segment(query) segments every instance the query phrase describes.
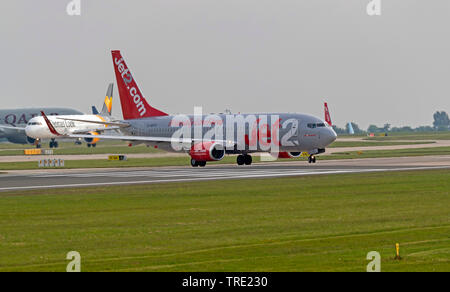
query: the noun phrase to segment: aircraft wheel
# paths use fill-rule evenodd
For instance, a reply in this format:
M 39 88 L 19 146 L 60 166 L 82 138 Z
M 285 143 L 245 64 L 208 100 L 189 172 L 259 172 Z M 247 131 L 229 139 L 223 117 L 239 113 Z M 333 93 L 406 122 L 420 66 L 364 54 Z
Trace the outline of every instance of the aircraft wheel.
M 199 166 L 199 162 L 194 159 L 191 159 L 191 166 L 194 167 L 198 167 Z
M 36 147 L 38 149 L 40 149 L 42 147 L 41 144 L 37 144 Z
M 52 148 L 54 147 L 54 143 L 52 140 L 49 144 L 49 147 Z
M 91 144 L 87 144 L 87 147 L 90 148 L 91 146 Z
M 245 163 L 245 156 L 243 155 L 238 155 L 237 158 L 237 164 L 240 165 L 244 165 Z
M 316 163 L 316 158 L 317 157 L 313 156 L 312 161 L 312 163 Z
M 199 161 L 198 164 L 200 167 L 205 167 L 206 165 L 206 161 Z
M 252 156 L 250 155 L 245 155 L 244 157 L 244 161 L 245 165 L 251 165 L 252 163 Z
M 92 144 L 92 147 L 95 148 L 96 146 L 96 144 Z
M 59 147 L 59 143 L 55 141 L 53 144 L 54 146 L 54 148 L 58 148 Z

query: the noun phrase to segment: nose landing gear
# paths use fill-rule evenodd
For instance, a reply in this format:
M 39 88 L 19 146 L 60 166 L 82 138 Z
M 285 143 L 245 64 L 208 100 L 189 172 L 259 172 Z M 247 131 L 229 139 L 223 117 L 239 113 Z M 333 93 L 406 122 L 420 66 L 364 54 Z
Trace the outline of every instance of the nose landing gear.
M 308 163 L 316 163 L 316 157 L 314 155 L 310 155 L 308 158 Z

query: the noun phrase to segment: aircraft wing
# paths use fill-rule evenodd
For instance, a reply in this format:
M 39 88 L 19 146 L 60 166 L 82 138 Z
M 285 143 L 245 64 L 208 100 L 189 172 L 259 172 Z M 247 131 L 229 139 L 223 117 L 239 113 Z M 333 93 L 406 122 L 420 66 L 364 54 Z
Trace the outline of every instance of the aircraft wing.
M 92 121 L 79 119 L 63 118 L 57 117 L 57 119 L 68 121 L 74 121 L 88 123 L 98 124 L 105 125 L 116 126 L 120 128 L 123 128 L 130 127 L 130 125 L 126 123 L 114 122 L 110 122 Z
M 94 129 L 88 130 L 90 131 L 83 130 L 85 131 L 76 131 L 72 133 L 75 134 L 85 134 L 89 132 L 103 132 L 109 130 L 118 130 L 121 128 L 116 126 L 117 127 L 111 127 L 105 128 L 105 127 Z
M 14 130 L 18 132 L 25 132 L 25 128 L 20 127 L 16 127 L 10 126 L 0 125 L 0 130 Z
M 224 147 L 228 147 L 236 145 L 236 141 L 214 140 L 201 139 L 189 138 L 156 137 L 144 136 L 129 136 L 123 135 L 119 136 L 107 135 L 96 135 L 95 138 L 109 140 L 135 141 L 146 142 L 156 142 L 179 143 L 207 142 L 213 142 L 218 143 L 224 146 Z M 43 111 L 41 113 L 51 133 L 58 136 L 69 138 L 92 138 L 92 135 L 82 134 L 77 134 L 63 135 L 57 132 L 50 120 L 47 117 Z M 128 128 L 131 125 L 126 124 Z M 119 123 L 114 123 L 117 124 L 126 125 Z M 94 123 L 100 123 L 99 121 Z
M 233 146 L 236 144 L 234 141 L 216 140 L 201 139 L 187 138 L 175 138 L 161 137 L 139 136 L 128 136 L 124 135 L 120 136 L 119 135 L 115 136 L 109 135 L 96 135 L 95 138 L 109 140 L 135 141 L 144 142 L 156 142 L 179 143 L 187 143 L 185 144 L 196 142 L 215 142 L 220 144 L 226 147 Z M 71 135 L 65 135 L 62 137 L 73 138 L 92 138 L 92 135 L 78 134 L 73 134 Z

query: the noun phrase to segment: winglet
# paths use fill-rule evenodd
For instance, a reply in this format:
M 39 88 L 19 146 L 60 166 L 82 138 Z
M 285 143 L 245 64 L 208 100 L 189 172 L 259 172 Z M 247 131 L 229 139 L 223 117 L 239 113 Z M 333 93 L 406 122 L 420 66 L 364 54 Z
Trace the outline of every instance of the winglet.
M 41 113 L 49 129 L 52 134 L 58 136 L 63 136 L 59 133 L 58 133 L 48 118 L 42 110 Z
M 95 115 L 99 115 L 99 113 L 96 107 L 94 106 L 92 106 L 92 114 Z
M 330 114 L 327 102 L 324 103 L 325 117 L 325 121 L 331 126 L 333 126 L 332 123 Z

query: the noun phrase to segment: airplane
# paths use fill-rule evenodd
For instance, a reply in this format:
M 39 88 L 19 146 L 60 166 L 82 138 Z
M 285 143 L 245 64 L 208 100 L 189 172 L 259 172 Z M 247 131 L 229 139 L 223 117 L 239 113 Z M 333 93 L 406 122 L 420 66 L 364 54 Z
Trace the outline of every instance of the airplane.
M 36 145 L 37 149 L 41 147 L 40 141 L 26 135 L 25 128 L 29 121 L 33 118 L 40 115 L 40 111 L 44 111 L 50 113 L 51 116 L 62 115 L 80 115 L 84 114 L 77 110 L 68 108 L 20 108 L 22 109 L 0 110 L 0 139 L 3 139 L 8 142 L 16 144 L 27 144 Z
M 308 152 L 308 163 L 315 163 L 317 154 L 324 153 L 326 147 L 336 140 L 337 135 L 329 124 L 321 119 L 307 114 L 287 113 L 251 114 L 227 114 L 205 115 L 201 114 L 187 115 L 170 115 L 149 105 L 144 97 L 123 58 L 120 51 L 112 51 L 113 64 L 122 107 L 123 119 L 108 122 L 86 121 L 91 123 L 119 127 L 122 134 L 117 136 L 105 135 L 98 135 L 98 139 L 122 140 L 131 142 L 130 145 L 142 143 L 152 147 L 175 152 L 184 152 L 191 156 L 191 167 L 204 167 L 208 161 L 218 161 L 223 159 L 226 154 L 237 154 L 237 165 L 252 165 L 252 154 L 266 151 L 279 158 L 293 158 L 300 157 L 303 152 Z M 54 124 L 54 119 L 49 119 L 43 111 L 42 115 L 48 127 L 49 132 L 56 136 L 74 138 L 85 138 L 90 136 L 83 134 L 72 134 L 60 131 Z
M 102 110 L 99 114 L 85 115 L 71 115 L 49 116 L 52 123 L 56 129 L 65 135 L 74 134 L 85 134 L 90 136 L 84 138 L 85 141 L 88 147 L 96 147 L 96 143 L 100 140 L 96 136 L 105 131 L 110 130 L 119 129 L 116 127 L 112 127 L 105 123 L 111 120 L 113 88 L 113 82 L 108 87 Z M 25 128 L 25 131 L 28 137 L 32 139 L 51 139 L 53 143 L 51 142 L 50 147 L 58 148 L 58 143 L 55 139 L 62 136 L 60 135 L 54 135 L 47 126 L 43 117 L 42 116 L 38 116 L 31 119 Z M 92 122 L 100 122 L 94 125 Z M 83 120 L 80 121 L 81 117 Z

